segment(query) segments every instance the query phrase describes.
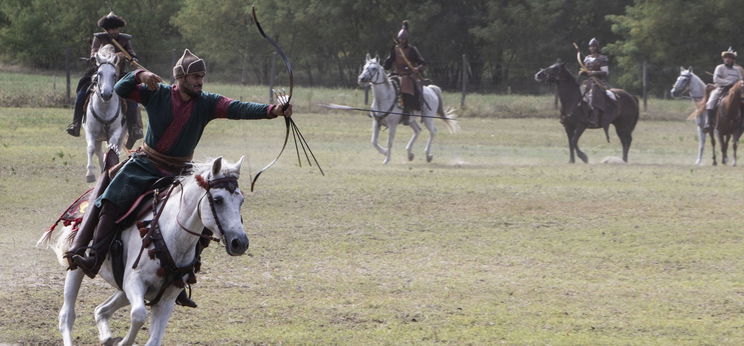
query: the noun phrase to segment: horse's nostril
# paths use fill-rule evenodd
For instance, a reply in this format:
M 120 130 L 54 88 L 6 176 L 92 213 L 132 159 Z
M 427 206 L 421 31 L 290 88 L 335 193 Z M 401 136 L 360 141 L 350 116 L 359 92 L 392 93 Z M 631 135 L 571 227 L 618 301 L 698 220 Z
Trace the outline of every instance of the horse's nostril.
M 240 241 L 237 239 L 233 239 L 231 242 L 231 248 L 234 250 L 236 250 L 240 248 Z

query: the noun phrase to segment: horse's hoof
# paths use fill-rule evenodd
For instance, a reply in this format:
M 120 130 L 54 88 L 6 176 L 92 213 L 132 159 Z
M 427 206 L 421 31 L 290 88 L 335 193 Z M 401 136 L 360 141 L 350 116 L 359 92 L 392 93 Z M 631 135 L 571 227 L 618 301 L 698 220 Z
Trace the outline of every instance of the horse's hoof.
M 413 161 L 414 157 L 414 153 L 410 152 L 408 154 L 408 159 L 409 161 Z
M 426 156 L 426 160 L 429 164 L 433 159 L 433 156 L 434 155 L 428 154 Z
M 87 183 L 91 183 L 95 182 L 96 178 L 95 179 L 95 175 L 87 175 L 86 177 L 86 181 Z
M 388 158 L 387 158 L 383 160 L 383 165 L 387 165 L 389 163 L 390 159 Z

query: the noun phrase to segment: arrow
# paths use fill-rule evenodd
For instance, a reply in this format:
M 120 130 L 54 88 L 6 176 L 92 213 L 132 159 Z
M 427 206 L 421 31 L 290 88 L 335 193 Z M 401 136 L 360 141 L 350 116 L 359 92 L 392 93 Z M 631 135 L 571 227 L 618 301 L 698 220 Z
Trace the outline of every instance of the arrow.
M 365 112 L 380 113 L 387 114 L 406 115 L 415 117 L 430 118 L 446 120 L 454 120 L 446 117 L 436 116 L 431 116 L 415 114 L 400 112 L 387 112 L 376 110 L 360 108 L 342 105 L 334 104 L 318 104 L 318 106 L 331 109 L 342 110 L 364 111 Z

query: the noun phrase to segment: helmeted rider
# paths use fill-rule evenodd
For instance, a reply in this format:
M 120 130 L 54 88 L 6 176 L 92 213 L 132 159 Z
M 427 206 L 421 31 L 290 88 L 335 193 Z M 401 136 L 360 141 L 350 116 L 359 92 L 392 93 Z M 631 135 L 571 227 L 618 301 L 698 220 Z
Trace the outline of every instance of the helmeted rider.
M 211 121 L 218 118 L 239 119 L 271 119 L 280 116 L 292 116 L 291 104 L 285 111 L 282 106 L 236 101 L 220 95 L 201 91 L 207 69 L 205 62 L 187 49 L 173 68 L 173 75 L 176 80 L 174 85 L 161 84 L 162 78 L 146 70 L 136 70 L 127 74 L 114 87 L 119 96 L 142 104 L 148 111 L 148 130 L 142 147 L 131 155 L 129 159 L 119 170 L 89 210 L 90 215 L 78 232 L 69 252 L 65 256 L 70 264 L 70 269 L 78 268 L 91 278 L 95 277 L 108 252 L 110 244 L 119 229 L 116 222 L 135 200 L 139 196 L 151 188 L 159 180 L 181 174 L 188 166 L 206 125 Z M 196 306 L 182 291 L 176 302 L 182 305 Z M 105 172 L 98 181 L 102 187 L 108 176 Z
M 384 70 L 392 71 L 392 74 L 400 76 L 400 91 L 403 103 L 404 113 L 409 113 L 415 110 L 421 110 L 423 97 L 422 90 L 422 73 L 426 66 L 426 62 L 416 47 L 409 44 L 409 24 L 407 20 L 403 20 L 401 28 L 396 37 L 396 44 L 392 47 L 389 55 L 383 65 Z M 404 114 L 401 121 L 405 124 L 409 124 L 409 116 Z
M 600 46 L 599 42 L 596 38 L 592 38 L 587 45 L 590 52 L 583 60 L 586 69 L 582 68 L 579 74 L 587 77 L 582 84 L 582 92 L 585 96 L 585 101 L 589 104 L 592 111 L 589 118 L 590 125 L 599 126 L 601 113 L 609 111 L 608 107 L 594 98 L 596 94 L 604 93 L 614 101 L 614 94 L 607 92 L 608 86 L 607 82 L 609 73 L 608 57 L 600 53 Z
M 710 119 L 715 116 L 713 110 L 724 93 L 737 82 L 742 79 L 741 70 L 735 65 L 737 54 L 730 46 L 728 50 L 721 52 L 723 63 L 716 67 L 713 74 L 713 83 L 715 84 L 716 88 L 712 91 L 706 104 L 706 110 L 704 114 L 704 129 L 707 130 L 711 128 Z
M 113 11 L 98 20 L 97 25 L 105 30 L 104 32 L 95 33 L 91 44 L 90 57 L 91 61 L 94 61 L 95 56 L 99 49 L 107 44 L 112 44 L 120 57 L 123 55 L 117 46 L 112 43 L 112 40 L 116 40 L 136 61 L 136 54 L 131 45 L 132 36 L 121 32 L 121 28 L 125 27 L 127 23 L 123 18 L 117 15 Z M 73 122 L 68 126 L 67 131 L 70 135 L 77 137 L 80 135 L 80 129 L 83 116 L 85 112 L 84 108 L 86 99 L 89 94 L 92 81 L 92 77 L 96 71 L 96 67 L 93 63 L 79 81 L 76 90 L 76 99 L 73 117 Z M 142 122 L 138 112 L 136 102 L 127 102 L 127 111 L 125 115 L 129 134 L 129 138 L 126 144 L 127 148 L 131 149 L 135 141 L 143 137 Z M 126 65 L 125 59 L 121 58 L 117 69 L 122 77 L 124 74 L 124 69 Z

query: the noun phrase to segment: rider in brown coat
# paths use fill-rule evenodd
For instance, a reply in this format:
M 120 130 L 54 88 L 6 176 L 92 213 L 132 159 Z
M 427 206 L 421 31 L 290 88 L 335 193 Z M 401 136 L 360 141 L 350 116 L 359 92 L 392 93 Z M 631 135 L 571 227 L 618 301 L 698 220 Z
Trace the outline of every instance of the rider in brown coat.
M 384 69 L 389 71 L 392 70 L 392 74 L 400 76 L 400 91 L 402 98 L 404 113 L 409 113 L 415 110 L 421 110 L 422 102 L 422 74 L 425 67 L 426 63 L 416 47 L 409 44 L 409 23 L 404 19 L 401 30 L 397 33 L 396 45 L 392 47 L 390 54 L 385 61 L 383 65 Z M 403 124 L 408 124 L 409 120 L 407 114 L 402 117 Z

